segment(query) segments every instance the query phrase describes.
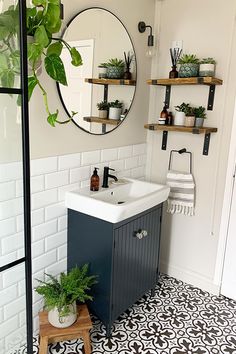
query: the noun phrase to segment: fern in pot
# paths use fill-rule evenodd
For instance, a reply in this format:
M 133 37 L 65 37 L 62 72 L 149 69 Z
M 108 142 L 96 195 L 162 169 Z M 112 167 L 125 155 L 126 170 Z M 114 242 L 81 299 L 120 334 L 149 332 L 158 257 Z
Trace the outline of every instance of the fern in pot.
M 215 67 L 216 63 L 215 59 L 211 58 L 205 58 L 200 61 L 199 74 L 200 77 L 214 77 L 215 75 Z
M 196 55 L 192 54 L 183 54 L 178 61 L 178 64 L 180 64 L 179 73 L 179 77 L 182 78 L 193 77 L 197 77 L 199 72 L 199 60 Z
M 76 301 L 84 302 L 87 300 L 92 300 L 92 297 L 88 293 L 92 285 L 96 283 L 96 276 L 92 275 L 88 275 L 88 264 L 86 264 L 81 267 L 72 268 L 66 275 L 64 272 L 60 274 L 59 279 L 52 275 L 46 274 L 49 280 L 45 281 L 37 280 L 40 284 L 35 289 L 38 294 L 42 295 L 44 299 L 45 307 L 48 311 L 48 320 L 51 325 L 58 328 L 66 328 L 73 324 L 77 320 Z

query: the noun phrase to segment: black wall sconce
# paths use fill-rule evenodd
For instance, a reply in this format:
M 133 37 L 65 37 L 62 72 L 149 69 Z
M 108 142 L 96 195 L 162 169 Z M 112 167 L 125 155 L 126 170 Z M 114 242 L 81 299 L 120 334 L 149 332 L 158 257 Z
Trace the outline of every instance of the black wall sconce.
M 154 46 L 154 37 L 152 33 L 152 26 L 144 24 L 146 23 L 142 21 L 141 20 L 138 24 L 138 29 L 140 33 L 144 33 L 146 30 L 146 28 L 150 28 L 150 34 L 148 36 L 148 46 Z

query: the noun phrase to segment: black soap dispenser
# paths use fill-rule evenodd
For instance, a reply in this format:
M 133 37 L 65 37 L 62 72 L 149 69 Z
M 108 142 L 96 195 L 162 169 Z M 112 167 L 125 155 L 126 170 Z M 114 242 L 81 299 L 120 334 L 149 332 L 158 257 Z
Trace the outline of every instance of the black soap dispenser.
M 91 176 L 90 183 L 90 190 L 93 191 L 98 191 L 99 189 L 99 183 L 100 179 L 97 172 L 98 168 L 94 168 L 93 175 Z

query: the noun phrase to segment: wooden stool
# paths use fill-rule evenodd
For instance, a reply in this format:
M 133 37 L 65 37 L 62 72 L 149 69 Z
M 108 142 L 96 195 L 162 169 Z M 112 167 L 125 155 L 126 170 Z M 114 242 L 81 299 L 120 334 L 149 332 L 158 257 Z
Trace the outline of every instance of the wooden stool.
M 40 335 L 40 341 L 39 354 L 47 354 L 48 346 L 49 343 L 54 343 L 66 340 L 70 340 L 78 338 L 83 338 L 85 354 L 91 354 L 91 349 L 89 331 L 92 327 L 92 323 L 90 317 L 86 304 L 81 305 L 77 305 L 77 311 L 78 315 L 77 320 L 72 326 L 65 328 L 57 328 L 52 326 L 48 321 L 48 312 L 44 311 L 39 313 Z

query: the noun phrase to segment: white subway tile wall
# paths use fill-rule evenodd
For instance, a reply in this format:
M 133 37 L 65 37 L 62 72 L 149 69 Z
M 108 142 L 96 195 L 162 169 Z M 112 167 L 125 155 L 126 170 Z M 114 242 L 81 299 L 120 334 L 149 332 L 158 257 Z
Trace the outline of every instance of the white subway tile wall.
M 143 179 L 145 175 L 146 159 L 146 144 L 139 144 L 124 147 L 92 151 L 33 160 L 31 162 L 31 171 L 32 239 L 32 254 L 33 284 L 36 285 L 35 278 L 43 279 L 45 271 L 55 275 L 66 270 L 67 264 L 67 211 L 64 204 L 65 192 L 89 185 L 90 177 L 94 167 L 100 167 L 99 175 L 102 176 L 104 165 L 115 169 L 114 173 L 119 177 L 125 176 Z M 14 261 L 16 257 L 23 254 L 22 176 L 21 170 L 22 166 L 18 163 L 0 165 L 0 263 Z M 0 278 L 0 319 L 4 325 L 5 330 L 1 332 L 0 340 L 7 345 L 16 329 L 24 330 L 25 322 L 23 301 L 24 297 L 22 285 L 25 273 L 21 266 L 5 272 Z M 34 304 L 33 308 L 34 314 L 34 332 L 38 332 L 38 311 L 42 309 L 43 303 L 40 296 L 33 294 Z

